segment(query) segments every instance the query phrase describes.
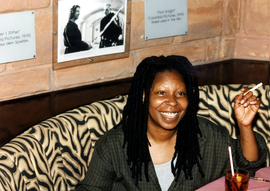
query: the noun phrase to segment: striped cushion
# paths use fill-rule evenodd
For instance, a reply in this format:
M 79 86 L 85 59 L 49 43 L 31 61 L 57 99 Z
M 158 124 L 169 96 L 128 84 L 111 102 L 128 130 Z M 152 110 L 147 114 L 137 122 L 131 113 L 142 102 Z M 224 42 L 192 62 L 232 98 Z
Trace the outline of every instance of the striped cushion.
M 91 159 L 94 145 L 97 139 L 116 124 L 120 122 L 123 108 L 126 102 L 127 96 L 118 96 L 113 99 L 101 101 L 79 107 L 56 116 L 42 122 L 32 127 L 22 134 L 13 139 L 11 142 L 3 146 L 0 150 L 0 190 L 47 190 L 51 191 L 56 190 L 73 190 L 78 182 L 83 179 Z
M 46 120 L 30 128 L 25 132 L 15 138 L 0 149 L 0 190 L 73 190 L 78 182 L 84 178 L 92 156 L 94 146 L 97 139 L 120 121 L 122 117 L 122 112 L 127 99 L 127 95 L 96 102 L 76 108 Z M 233 100 L 243 85 L 225 85 L 221 86 L 215 85 L 199 86 L 201 100 L 198 114 L 211 120 L 217 124 L 226 127 L 233 138 L 235 134 L 233 115 Z M 258 120 L 256 122 L 254 130 L 260 133 L 265 139 L 270 150 L 270 145 L 268 140 L 270 135 L 268 117 L 269 119 L 269 86 L 267 85 L 259 88 L 256 92 L 262 102 L 259 112 Z M 249 88 L 255 85 L 248 85 Z

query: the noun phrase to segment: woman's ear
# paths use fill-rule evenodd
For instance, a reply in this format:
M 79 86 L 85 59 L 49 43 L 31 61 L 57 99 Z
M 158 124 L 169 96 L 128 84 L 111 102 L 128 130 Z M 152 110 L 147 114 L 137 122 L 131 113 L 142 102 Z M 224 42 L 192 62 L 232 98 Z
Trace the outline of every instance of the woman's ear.
M 145 91 L 143 91 L 143 96 L 142 101 L 144 104 L 145 95 Z

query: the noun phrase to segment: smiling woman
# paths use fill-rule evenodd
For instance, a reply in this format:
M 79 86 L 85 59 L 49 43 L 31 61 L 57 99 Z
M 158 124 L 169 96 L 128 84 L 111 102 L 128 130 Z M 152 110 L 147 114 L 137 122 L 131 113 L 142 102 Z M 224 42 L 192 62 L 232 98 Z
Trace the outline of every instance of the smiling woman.
M 149 106 L 148 130 L 151 128 L 155 129 L 160 127 L 165 130 L 171 130 L 175 128 L 185 114 L 188 106 L 188 101 L 186 93 L 186 89 L 184 81 L 182 76 L 174 70 L 172 71 L 165 71 L 157 74 L 152 84 L 152 88 L 150 89 Z
M 124 191 L 128 190 L 159 191 L 194 190 L 206 184 L 223 176 L 225 169 L 229 167 L 228 146 L 232 147 L 236 166 L 250 169 L 252 175 L 254 168 L 258 168 L 265 162 L 267 150 L 264 139 L 252 131 L 252 121 L 258 110 L 260 103 L 252 93 L 243 94 L 249 90 L 245 87 L 235 98 L 239 104 L 235 106 L 234 111 L 241 134 L 239 139 L 232 139 L 227 130 L 214 124 L 206 119 L 196 116 L 199 102 L 199 95 L 197 78 L 194 68 L 187 58 L 182 56 L 161 56 L 146 58 L 139 64 L 134 75 L 121 123 L 101 137 L 96 143 L 92 159 L 85 179 L 78 184 L 77 190 L 103 190 Z
M 192 166 L 187 164 L 197 164 L 203 177 L 203 173 L 199 161 L 200 156 L 199 149 L 199 145 L 197 137 L 201 132 L 198 126 L 196 113 L 199 99 L 198 93 L 197 78 L 193 67 L 186 57 L 179 56 L 173 56 L 165 57 L 163 56 L 159 57 L 152 57 L 144 59 L 137 68 L 130 91 L 128 102 L 124 113 L 122 117 L 130 119 L 122 122 L 125 135 L 128 155 L 131 165 L 140 170 L 141 163 L 145 163 L 147 169 L 149 161 L 156 165 L 171 161 L 172 169 L 168 169 L 177 179 L 181 172 L 180 168 L 186 168 L 184 172 L 192 176 L 191 172 Z M 141 98 L 140 94 L 134 92 L 142 92 L 144 99 L 143 103 L 140 102 Z M 137 182 L 140 178 L 139 170 L 135 176 Z M 182 154 L 176 157 L 181 149 Z M 192 150 L 186 145 L 192 145 Z M 146 177 L 148 177 L 147 171 L 144 171 Z M 175 118 L 168 117 L 176 114 Z M 193 100 L 189 104 L 188 100 Z
M 176 140 L 177 125 L 184 116 L 186 112 L 188 106 L 188 102 L 184 80 L 182 76 L 178 72 L 174 70 L 170 71 L 168 70 L 157 74 L 153 82 L 150 90 L 149 101 L 149 112 L 148 117 L 147 136 L 149 141 L 151 145 L 149 148 L 150 154 L 154 165 L 163 164 L 169 161 L 173 158 L 174 154 L 174 148 Z M 162 149 L 159 148 L 162 146 Z

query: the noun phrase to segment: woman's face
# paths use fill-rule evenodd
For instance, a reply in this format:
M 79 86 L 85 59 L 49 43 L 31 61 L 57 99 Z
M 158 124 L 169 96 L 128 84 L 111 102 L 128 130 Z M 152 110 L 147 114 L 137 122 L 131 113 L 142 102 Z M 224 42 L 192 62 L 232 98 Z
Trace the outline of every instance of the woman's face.
M 76 21 L 79 17 L 80 13 L 80 8 L 78 6 L 75 11 L 74 18 Z
M 150 90 L 149 101 L 148 128 L 156 128 L 160 129 L 161 128 L 165 130 L 173 130 L 185 114 L 188 106 L 188 100 L 186 91 L 186 87 L 182 76 L 176 71 L 172 70 L 173 71 L 165 71 L 157 74 L 153 82 L 152 86 Z

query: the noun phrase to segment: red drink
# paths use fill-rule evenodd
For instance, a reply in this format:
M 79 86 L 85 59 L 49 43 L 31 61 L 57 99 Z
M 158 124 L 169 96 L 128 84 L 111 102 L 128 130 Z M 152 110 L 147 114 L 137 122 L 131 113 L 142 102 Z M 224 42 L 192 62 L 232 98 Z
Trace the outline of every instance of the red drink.
M 239 168 L 235 168 L 235 174 L 233 178 L 231 172 L 231 171 L 232 170 L 228 169 L 224 172 L 226 173 L 225 178 L 225 190 L 228 191 L 247 191 L 248 187 L 249 177 L 249 172 L 247 170 Z

